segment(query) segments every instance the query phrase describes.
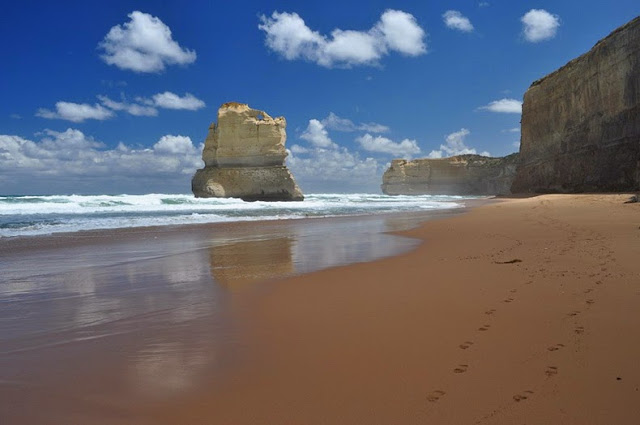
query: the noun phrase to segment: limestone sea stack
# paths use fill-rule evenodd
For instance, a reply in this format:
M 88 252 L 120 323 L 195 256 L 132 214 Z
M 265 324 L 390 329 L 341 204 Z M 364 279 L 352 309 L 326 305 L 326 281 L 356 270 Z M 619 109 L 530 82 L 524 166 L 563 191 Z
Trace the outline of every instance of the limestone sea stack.
M 394 160 L 384 174 L 382 188 L 383 193 L 390 195 L 418 195 L 422 194 L 439 195 L 500 195 L 509 194 L 511 185 L 515 174 L 518 154 L 495 158 L 469 154 L 437 159 L 418 159 L 410 161 L 399 159 Z
M 273 118 L 263 111 L 252 109 L 246 104 L 231 102 L 222 105 L 218 110 L 217 123 L 212 123 L 206 139 L 202 156 L 206 166 L 196 172 L 192 180 L 192 191 L 196 197 L 229 197 L 240 198 L 247 201 L 300 201 L 305 198 L 290 172 L 284 164 L 287 154 L 285 149 L 286 135 L 286 121 L 284 117 Z
M 614 31 L 595 45 L 590 51 L 543 78 L 534 82 L 524 95 L 521 128 L 520 162 L 512 188 L 513 193 L 633 191 L 640 190 L 640 16 Z

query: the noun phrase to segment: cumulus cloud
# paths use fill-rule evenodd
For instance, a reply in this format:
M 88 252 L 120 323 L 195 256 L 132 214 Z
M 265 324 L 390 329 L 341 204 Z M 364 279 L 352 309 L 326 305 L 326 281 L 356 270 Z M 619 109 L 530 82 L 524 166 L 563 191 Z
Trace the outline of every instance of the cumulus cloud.
M 91 104 L 81 104 L 63 101 L 60 101 L 55 104 L 55 111 L 43 108 L 39 109 L 36 114 L 36 116 L 49 119 L 61 119 L 79 123 L 89 119 L 102 120 L 108 119 L 114 116 L 113 112 L 99 104 L 89 105 Z
M 174 93 L 167 91 L 157 94 L 152 97 L 152 104 L 157 107 L 169 109 L 184 110 L 192 110 L 192 111 L 200 109 L 206 106 L 203 101 L 188 93 L 181 97 Z
M 368 133 L 355 139 L 362 148 L 368 151 L 390 154 L 396 157 L 400 157 L 409 159 L 414 155 L 420 153 L 420 149 L 415 140 L 405 139 L 400 142 L 395 142 L 383 136 L 373 136 Z
M 525 40 L 534 43 L 550 39 L 556 36 L 557 30 L 560 25 L 560 20 L 559 16 L 550 13 L 542 9 L 532 9 L 520 18 L 523 25 L 523 32 Z
M 395 51 L 407 56 L 416 56 L 426 53 L 425 32 L 418 24 L 414 16 L 399 10 L 386 10 L 375 25 L 366 31 L 334 29 L 329 37 L 310 29 L 297 13 L 275 12 L 269 17 L 261 15 L 259 28 L 266 33 L 266 46 L 288 60 L 306 60 L 325 67 L 348 67 L 362 65 L 376 65 L 383 56 Z
M 55 111 L 42 108 L 37 111 L 36 116 L 51 119 L 62 119 L 78 123 L 88 119 L 104 120 L 115 116 L 114 112 L 118 112 L 122 111 L 135 116 L 158 116 L 158 108 L 181 110 L 189 110 L 193 111 L 205 107 L 205 103 L 188 92 L 182 97 L 174 93 L 167 91 L 155 95 L 150 98 L 137 97 L 136 102 L 128 102 L 123 94 L 120 101 L 113 100 L 107 96 L 101 95 L 96 96 L 101 104 L 90 105 L 88 104 L 79 104 L 68 102 L 57 102 Z
M 477 154 L 477 150 L 466 146 L 465 139 L 471 132 L 467 129 L 463 128 L 460 130 L 450 134 L 445 137 L 445 144 L 440 145 L 440 150 L 434 150 L 429 153 L 429 158 L 440 158 L 458 155 L 471 154 Z M 479 154 L 485 156 L 490 156 L 489 152 L 484 151 Z
M 309 153 L 311 150 L 302 146 L 295 144 L 291 146 L 290 151 L 294 154 L 300 154 Z
M 162 187 L 175 187 L 174 180 L 185 193 L 189 190 L 189 179 L 196 169 L 203 165 L 200 156 L 202 145 L 195 147 L 189 137 L 178 135 L 164 135 L 151 147 L 134 147 L 121 143 L 116 148 L 108 148 L 102 143 L 76 129 L 70 128 L 62 132 L 47 130 L 40 133 L 40 140 L 34 141 L 14 135 L 0 135 L 0 181 L 7 185 L 12 184 L 19 188 L 22 184 L 29 190 L 36 192 L 47 184 L 68 183 L 69 189 L 61 186 L 59 190 L 76 190 L 89 181 L 93 186 L 87 190 L 92 190 L 96 193 L 102 193 L 115 181 L 126 182 L 130 185 L 152 182 L 155 186 L 148 186 L 146 190 L 163 191 Z
M 478 109 L 483 110 L 487 110 L 492 112 L 503 113 L 511 113 L 522 114 L 522 102 L 518 100 L 509 98 L 505 98 L 490 102 L 489 104 L 478 108 Z
M 319 120 L 315 119 L 311 119 L 306 130 L 302 133 L 301 138 L 310 142 L 313 146 L 321 148 L 334 148 L 338 145 L 335 145 L 328 135 L 328 133 L 323 124 Z
M 362 158 L 357 152 L 353 152 L 346 148 L 334 143 L 326 148 L 314 146 L 308 148 L 297 145 L 293 145 L 288 153 L 287 164 L 298 182 L 304 190 L 314 190 L 343 192 L 348 191 L 378 191 L 383 171 L 383 167 L 376 159 L 369 157 Z
M 141 105 L 133 103 L 129 103 L 124 100 L 120 102 L 115 101 L 106 96 L 99 95 L 98 98 L 102 104 L 106 107 L 115 111 L 124 111 L 132 115 L 137 116 L 157 116 L 158 112 L 156 108 L 149 106 Z
M 356 124 L 352 121 L 348 119 L 337 116 L 334 112 L 330 112 L 328 116 L 321 121 L 325 128 L 332 130 L 344 132 L 365 131 L 373 133 L 383 133 L 389 131 L 389 127 L 384 125 L 372 122 L 370 123 L 362 123 Z
M 167 65 L 179 64 L 184 65 L 192 63 L 196 60 L 196 51 L 183 48 L 172 38 L 172 33 L 169 27 L 158 18 L 146 13 L 135 11 L 128 15 L 130 20 L 121 25 L 113 26 L 97 47 L 105 52 L 100 56 L 107 64 L 116 66 L 121 69 L 138 72 L 153 73 L 163 71 Z
M 442 16 L 443 20 L 445 24 L 448 28 L 453 29 L 459 30 L 463 32 L 473 32 L 474 28 L 470 21 L 467 17 L 463 16 L 461 12 L 454 10 L 447 10 Z

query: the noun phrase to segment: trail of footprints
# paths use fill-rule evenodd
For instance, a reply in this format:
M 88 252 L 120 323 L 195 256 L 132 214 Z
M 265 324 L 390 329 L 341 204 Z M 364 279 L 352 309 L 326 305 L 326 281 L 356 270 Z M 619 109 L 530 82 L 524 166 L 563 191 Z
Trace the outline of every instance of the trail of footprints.
M 591 279 L 599 279 L 594 281 L 595 285 L 603 285 L 602 277 L 607 277 L 607 263 L 602 263 L 600 271 L 587 275 Z M 512 398 L 517 403 L 522 402 L 530 398 L 534 393 L 532 389 L 528 389 L 515 394 Z M 428 394 L 427 400 L 433 403 L 437 402 L 447 393 L 442 390 L 435 390 Z M 575 231 L 570 231 L 570 247 L 560 250 L 557 255 L 563 255 L 570 251 L 575 247 L 577 234 Z M 547 366 L 544 372 L 545 376 L 549 379 L 557 375 L 559 372 L 558 366 Z M 453 368 L 453 373 L 460 374 L 467 372 L 469 368 L 469 364 L 460 364 Z M 557 343 L 546 348 L 548 352 L 555 352 L 564 349 L 566 346 L 562 343 Z M 474 345 L 474 341 L 465 341 L 458 346 L 463 350 L 468 350 Z M 576 323 L 573 332 L 578 335 L 582 335 L 585 331 L 584 327 Z M 567 316 L 577 318 L 582 312 L 578 310 L 573 310 L 567 314 Z M 476 330 L 482 332 L 488 331 L 491 327 L 491 324 L 484 324 Z M 535 271 L 523 285 L 531 285 L 534 281 L 536 273 Z M 492 308 L 484 311 L 485 316 L 492 316 L 498 311 Z M 508 304 L 515 301 L 515 296 L 509 296 L 501 301 Z M 587 308 L 596 303 L 592 297 L 583 301 L 587 304 Z M 585 289 L 582 294 L 592 294 L 598 286 Z M 612 251 L 609 251 L 606 259 L 611 262 L 615 262 Z M 545 268 L 539 270 L 543 277 L 546 277 L 548 272 Z M 517 289 L 512 289 L 508 292 L 513 295 L 517 292 Z M 517 246 L 522 242 L 518 241 Z

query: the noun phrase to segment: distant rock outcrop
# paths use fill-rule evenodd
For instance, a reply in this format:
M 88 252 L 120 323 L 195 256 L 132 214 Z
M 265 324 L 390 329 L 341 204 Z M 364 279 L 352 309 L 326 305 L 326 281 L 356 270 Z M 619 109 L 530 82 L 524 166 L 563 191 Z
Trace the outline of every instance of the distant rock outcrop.
M 509 194 L 511 185 L 515 174 L 517 159 L 517 153 L 505 157 L 495 158 L 476 155 L 462 155 L 439 159 L 418 159 L 410 161 L 399 159 L 393 160 L 389 169 L 383 174 L 382 192 L 389 195 L 416 195 L 421 194 L 444 195 L 490 195 Z
M 234 197 L 252 201 L 260 200 L 269 201 L 302 201 L 304 196 L 284 163 L 287 153 L 285 149 L 286 133 L 286 121 L 283 117 L 273 118 L 263 111 L 252 109 L 246 104 L 232 102 L 223 104 L 218 111 L 218 122 L 211 124 L 202 155 L 206 167 L 197 171 L 192 180 L 192 191 L 196 197 Z
M 634 191 L 640 189 L 640 16 L 613 32 L 594 46 L 590 51 L 543 78 L 534 82 L 524 95 L 520 156 L 520 162 L 512 188 L 512 192 L 575 192 Z

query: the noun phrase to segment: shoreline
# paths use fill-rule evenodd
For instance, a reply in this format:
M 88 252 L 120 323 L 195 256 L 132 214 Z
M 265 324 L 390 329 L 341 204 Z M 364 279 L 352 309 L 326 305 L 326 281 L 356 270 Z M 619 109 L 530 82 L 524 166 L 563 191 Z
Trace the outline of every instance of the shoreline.
M 156 305 L 157 311 L 130 318 L 111 318 L 79 328 L 81 338 L 89 333 L 99 338 L 85 341 L 73 333 L 53 334 L 52 341 L 63 339 L 64 345 L 0 356 L 5 367 L 19 360 L 17 371 L 0 378 L 0 393 L 5 400 L 6 414 L 15 423 L 50 423 L 74 421 L 89 424 L 126 422 L 144 424 L 207 423 L 261 423 L 458 423 L 511 424 L 516 423 L 635 424 L 640 416 L 640 366 L 640 340 L 634 337 L 640 322 L 637 312 L 640 307 L 640 212 L 638 204 L 623 204 L 629 195 L 542 195 L 526 198 L 485 200 L 481 206 L 448 211 L 411 229 L 391 232 L 414 241 L 412 248 L 372 261 L 341 264 L 290 274 L 299 262 L 320 252 L 314 242 L 301 248 L 288 237 L 230 244 L 230 248 L 199 249 L 156 259 L 136 261 L 114 276 L 120 267 L 98 267 L 96 276 L 112 283 L 127 303 L 142 295 L 145 305 Z M 321 222 L 348 239 L 361 217 L 302 219 L 300 227 L 307 230 Z M 157 285 L 162 276 L 181 278 L 200 275 L 195 293 L 178 281 L 169 281 L 168 293 Z M 190 233 L 179 227 L 162 234 L 160 241 L 183 241 L 205 229 L 199 225 Z M 113 299 L 79 292 L 81 300 L 90 295 L 91 305 L 109 306 Z M 36 404 L 47 412 L 46 420 L 34 412 L 24 413 Z M 330 246 L 324 253 L 330 256 L 342 255 L 342 251 Z M 263 225 L 276 229 L 298 219 Z M 389 239 L 370 239 L 369 245 L 386 244 Z M 236 267 L 213 267 L 220 260 Z M 152 246 L 154 232 L 149 229 L 147 242 Z M 215 303 L 222 313 L 205 310 Z M 115 242 L 131 240 L 121 234 Z M 77 248 L 87 247 L 79 237 Z
M 640 416 L 640 366 L 640 340 L 632 337 L 640 323 L 637 313 L 640 303 L 640 227 L 638 205 L 624 204 L 629 195 L 544 195 L 528 198 L 500 200 L 444 220 L 429 221 L 400 235 L 421 239 L 422 243 L 410 252 L 368 263 L 352 264 L 270 282 L 268 293 L 241 302 L 244 318 L 243 361 L 221 382 L 212 382 L 194 394 L 149 413 L 156 424 L 212 419 L 216 423 L 472 423 L 491 424 L 538 423 L 595 424 L 635 424 Z
M 428 220 L 442 216 L 464 212 L 472 208 L 493 202 L 496 198 L 489 198 L 464 199 L 460 200 L 463 206 L 444 209 L 423 210 L 377 213 L 350 214 L 330 216 L 314 216 L 284 219 L 264 219 L 229 221 L 205 223 L 192 223 L 165 225 L 83 230 L 72 232 L 61 232 L 39 235 L 14 236 L 0 238 L 0 253 L 18 250 L 29 250 L 33 248 L 33 242 L 38 242 L 38 248 L 57 248 L 63 245 L 87 243 L 102 243 L 106 241 L 115 239 L 124 241 L 140 237 L 145 238 L 161 236 L 171 236 L 183 233 L 196 233 L 221 229 L 256 228 L 262 226 L 271 226 L 275 227 L 295 223 L 303 224 L 320 220 L 356 220 L 374 218 L 381 218 L 408 217 L 413 219 L 417 225 L 422 219 Z

